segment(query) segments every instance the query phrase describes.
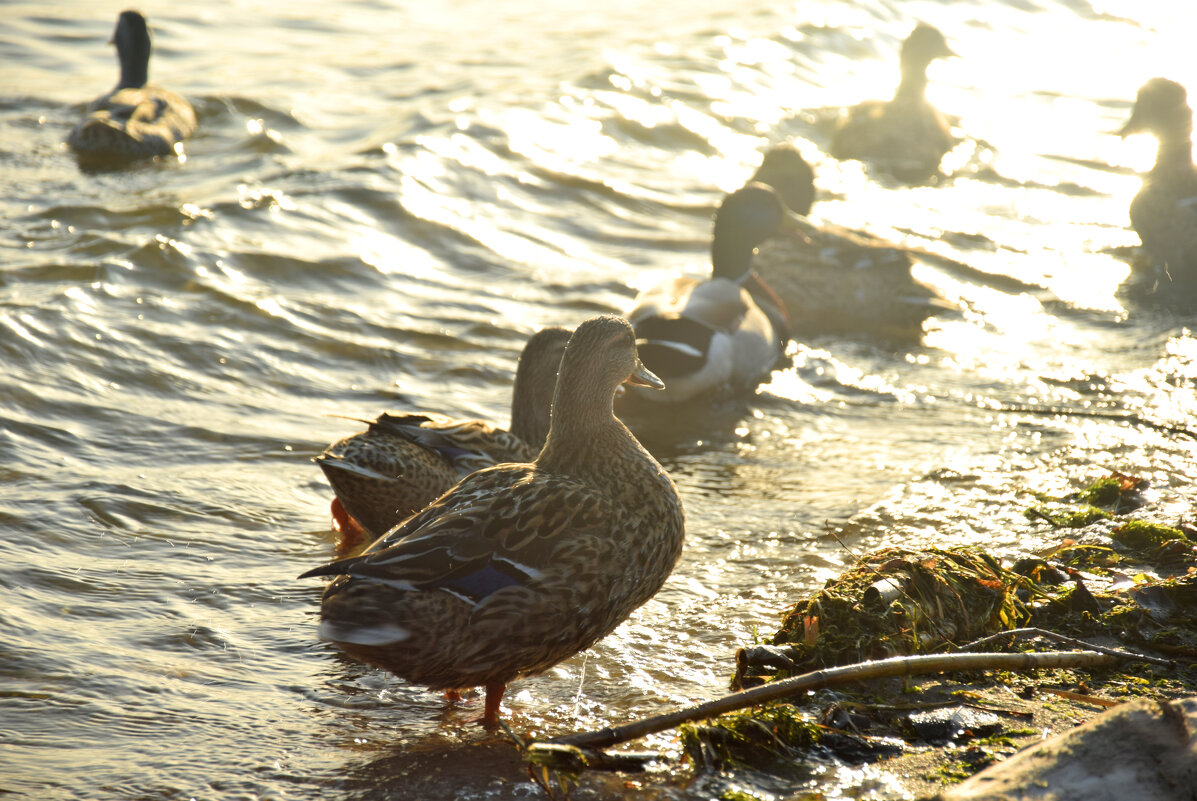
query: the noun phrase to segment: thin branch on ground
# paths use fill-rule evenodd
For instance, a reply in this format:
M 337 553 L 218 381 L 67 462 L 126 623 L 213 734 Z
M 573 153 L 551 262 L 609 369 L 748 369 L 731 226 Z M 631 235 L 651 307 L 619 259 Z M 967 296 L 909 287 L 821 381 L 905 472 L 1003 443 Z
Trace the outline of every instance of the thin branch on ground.
M 816 671 L 745 690 L 700 704 L 615 727 L 554 738 L 550 743 L 588 748 L 603 748 L 676 727 L 683 723 L 715 717 L 721 714 L 822 688 L 865 680 L 939 673 L 947 671 L 1024 670 L 1105 666 L 1126 659 L 1139 659 L 1138 655 L 1105 653 L 1090 650 L 1069 652 L 1001 654 L 961 653 L 899 657 Z
M 1171 668 L 1177 667 L 1175 661 L 1124 650 L 1097 645 L 1044 629 L 1030 627 L 1006 630 L 968 643 L 958 649 L 962 652 L 970 651 L 976 647 L 998 641 L 1007 637 L 1028 637 L 1037 636 L 1056 641 L 1075 648 L 1085 649 L 1129 660 L 1148 662 Z

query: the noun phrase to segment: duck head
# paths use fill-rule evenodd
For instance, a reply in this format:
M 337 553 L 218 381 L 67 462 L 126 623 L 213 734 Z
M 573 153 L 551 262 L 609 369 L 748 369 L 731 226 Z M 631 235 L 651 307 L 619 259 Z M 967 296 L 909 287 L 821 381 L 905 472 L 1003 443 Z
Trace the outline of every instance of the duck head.
M 110 43 L 115 44 L 121 72 L 118 88 L 138 88 L 144 86 L 148 79 L 148 65 L 151 48 L 150 38 L 145 19 L 138 11 L 126 10 L 120 14 Z
M 780 144 L 769 149 L 765 154 L 759 167 L 752 177 L 751 181 L 768 184 L 776 190 L 787 207 L 793 212 L 804 216 L 809 214 L 815 193 L 813 169 L 796 148 L 788 144 Z
M 901 80 L 895 98 L 915 99 L 923 97 L 927 81 L 926 71 L 931 62 L 939 58 L 953 57 L 957 55 L 948 45 L 942 33 L 936 27 L 919 23 L 902 44 L 900 59 Z
M 1187 141 L 1192 132 L 1192 112 L 1187 102 L 1186 89 L 1178 83 L 1164 78 L 1153 78 L 1143 85 L 1138 92 L 1130 119 L 1119 132 L 1123 137 L 1136 133 L 1149 132 L 1164 140 L 1177 139 Z
M 753 254 L 757 246 L 777 230 L 789 216 L 777 192 L 768 184 L 753 182 L 726 196 L 716 214 L 712 242 L 712 255 L 713 277 L 741 282 L 751 273 Z
M 564 429 L 584 429 L 610 421 L 613 417 L 613 402 L 618 387 L 625 383 L 659 390 L 664 388 L 664 382 L 644 366 L 639 359 L 633 328 L 624 318 L 613 315 L 602 315 L 582 322 L 570 338 L 562 358 L 552 408 L 551 428 L 546 447 L 547 452 L 555 438 L 568 439 Z
M 913 30 L 904 41 L 901 50 L 901 65 L 924 70 L 934 59 L 952 57 L 957 55 L 950 47 L 941 31 L 933 26 L 921 22 Z

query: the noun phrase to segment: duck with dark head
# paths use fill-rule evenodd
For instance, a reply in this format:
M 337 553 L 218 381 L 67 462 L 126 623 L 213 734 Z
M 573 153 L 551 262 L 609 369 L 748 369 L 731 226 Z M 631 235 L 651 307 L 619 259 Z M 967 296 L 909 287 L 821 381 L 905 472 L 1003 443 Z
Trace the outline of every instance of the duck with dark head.
M 126 10 L 119 15 L 112 40 L 116 47 L 120 70 L 119 79 L 115 89 L 89 103 L 86 117 L 70 133 L 67 143 L 83 162 L 121 161 L 158 156 L 181 155 L 182 142 L 195 131 L 197 123 L 193 107 L 180 95 L 148 82 L 151 41 L 145 18 L 138 11 Z
M 805 217 L 815 193 L 813 170 L 793 145 L 780 144 L 767 151 L 751 180 L 769 182 L 787 202 L 790 211 L 801 216 L 762 242 L 753 263 L 756 272 L 784 303 L 794 336 L 844 335 L 878 339 L 897 345 L 920 340 L 925 322 L 934 315 L 957 309 L 933 287 L 913 276 L 914 259 L 910 251 L 869 234 L 828 223 L 816 224 Z
M 642 291 L 627 316 L 635 329 L 643 362 L 666 381 L 666 391 L 659 393 L 636 392 L 637 399 L 660 403 L 683 403 L 698 399 L 719 401 L 753 390 L 781 361 L 789 335 L 788 315 L 778 297 L 752 269 L 756 247 L 789 218 L 776 191 L 766 184 L 752 183 L 726 196 L 715 215 L 711 247 L 711 277 L 678 276 Z

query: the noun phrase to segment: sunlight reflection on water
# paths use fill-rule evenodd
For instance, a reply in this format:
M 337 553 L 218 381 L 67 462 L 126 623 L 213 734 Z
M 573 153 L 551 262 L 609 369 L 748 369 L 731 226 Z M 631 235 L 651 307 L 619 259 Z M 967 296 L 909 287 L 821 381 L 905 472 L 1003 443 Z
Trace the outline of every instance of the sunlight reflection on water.
M 1156 152 L 1151 137 L 1117 137 L 1141 81 L 1161 73 L 1197 89 L 1197 64 L 1188 56 L 1194 9 L 1172 2 L 913 3 L 800 1 L 787 6 L 606 2 L 295 5 L 148 8 L 156 34 L 154 77 L 194 98 L 202 120 L 185 162 L 84 175 L 60 145 L 85 99 L 113 83 L 109 11 L 71 1 L 53 10 L 18 2 L 0 39 L 15 89 L 0 110 L 0 249 L 0 357 L 0 469 L 12 489 L 0 503 L 0 583 L 12 590 L 3 674 L 14 690 L 0 709 L 15 742 L 11 789 L 41 798 L 340 797 L 518 798 L 532 792 L 506 744 L 476 732 L 477 699 L 455 704 L 341 658 L 314 636 L 319 587 L 291 577 L 332 554 L 327 487 L 309 457 L 384 408 L 425 409 L 506 422 L 514 360 L 531 330 L 625 308 L 636 291 L 672 273 L 704 273 L 714 205 L 750 175 L 768 143 L 794 140 L 816 168 L 815 221 L 849 226 L 924 252 L 914 271 L 961 308 L 932 318 L 922 342 L 905 346 L 823 335 L 789 346 L 793 364 L 775 373 L 749 407 L 719 419 L 667 419 L 648 432 L 686 498 L 690 538 L 681 566 L 662 592 L 596 648 L 514 688 L 506 706 L 517 727 L 544 732 L 599 726 L 723 692 L 737 646 L 772 630 L 779 610 L 872 546 L 975 542 L 1010 554 L 1048 535 L 1021 516 L 1030 489 L 1065 494 L 1112 467 L 1150 476 L 1162 515 L 1189 513 L 1197 465 L 1189 440 L 1101 412 L 1187 427 L 1197 415 L 1194 319 L 1123 303 L 1129 204 Z M 839 108 L 894 91 L 896 47 L 916 17 L 940 24 L 961 56 L 932 66 L 928 94 L 963 137 L 934 184 L 908 187 L 861 163 L 827 157 L 827 127 Z M 812 778 L 812 789 L 892 787 L 868 770 Z M 662 734 L 644 744 L 677 757 L 677 740 Z

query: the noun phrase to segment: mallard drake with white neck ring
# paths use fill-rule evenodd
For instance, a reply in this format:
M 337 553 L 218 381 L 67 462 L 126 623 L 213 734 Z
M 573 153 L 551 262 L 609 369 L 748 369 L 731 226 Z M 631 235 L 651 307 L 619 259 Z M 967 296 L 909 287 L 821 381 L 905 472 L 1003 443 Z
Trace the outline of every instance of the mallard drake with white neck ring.
M 716 214 L 711 249 L 712 275 L 708 279 L 680 276 L 640 293 L 627 317 L 636 331 L 641 360 L 667 382 L 665 391 L 657 394 L 637 393 L 643 400 L 677 404 L 699 398 L 722 399 L 755 388 L 781 360 L 790 332 L 785 306 L 753 270 L 753 257 L 756 247 L 788 218 L 778 194 L 766 184 L 752 183 L 726 196 Z

